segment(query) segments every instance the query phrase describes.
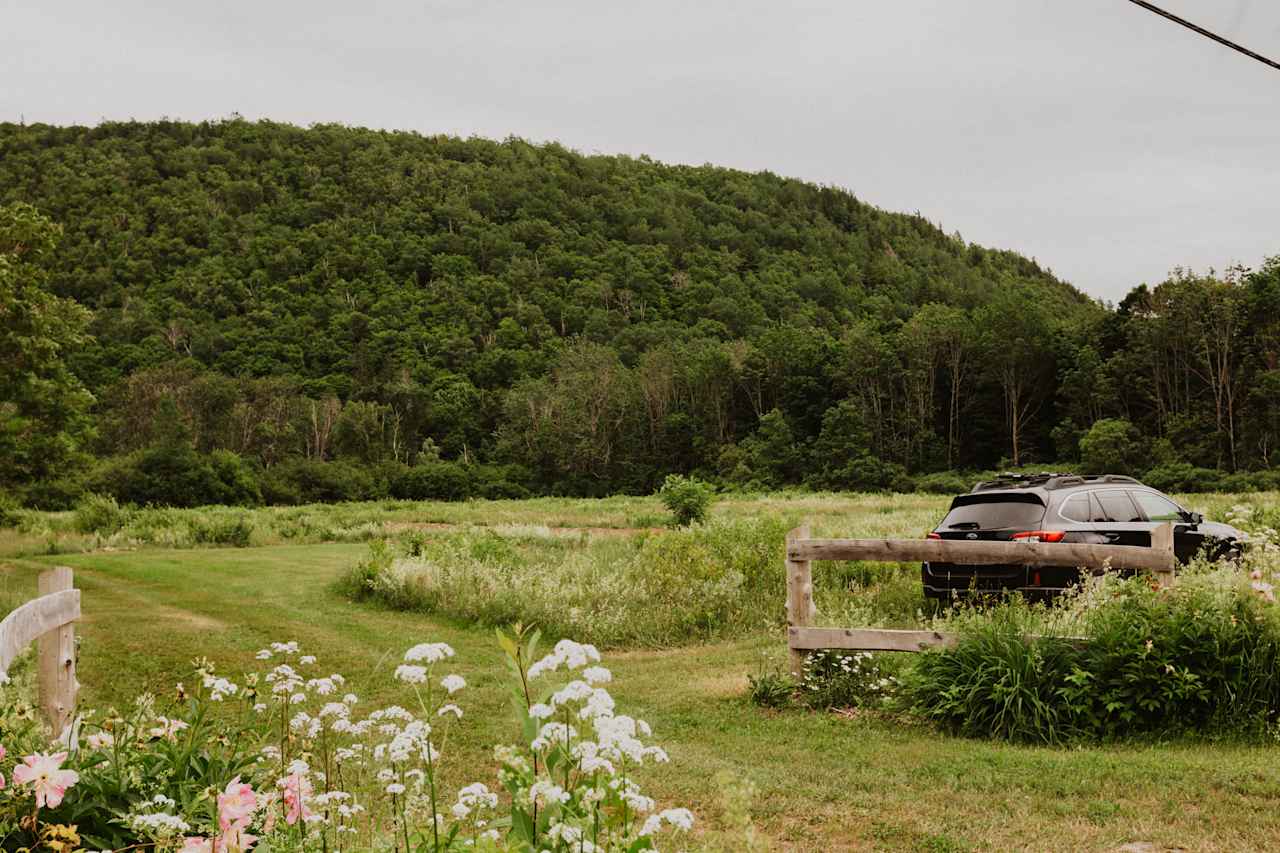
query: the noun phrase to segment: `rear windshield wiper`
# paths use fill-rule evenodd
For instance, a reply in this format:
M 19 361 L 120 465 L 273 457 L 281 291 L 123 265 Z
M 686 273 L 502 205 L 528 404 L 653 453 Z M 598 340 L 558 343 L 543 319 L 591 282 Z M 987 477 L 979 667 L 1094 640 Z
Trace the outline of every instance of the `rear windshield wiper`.
M 980 529 L 980 523 L 971 521 L 967 522 L 959 522 L 948 525 L 948 529 L 965 529 L 969 530 Z

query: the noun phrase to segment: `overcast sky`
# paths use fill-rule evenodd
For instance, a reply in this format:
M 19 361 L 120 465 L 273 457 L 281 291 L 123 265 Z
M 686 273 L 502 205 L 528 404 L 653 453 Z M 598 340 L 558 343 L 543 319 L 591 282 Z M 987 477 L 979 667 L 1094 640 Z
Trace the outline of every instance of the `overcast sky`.
M 190 2 L 7 0 L 0 32 L 0 120 L 92 125 L 103 119 L 262 117 L 302 124 L 329 122 L 425 132 L 553 140 L 585 152 L 648 154 L 660 160 L 765 170 L 847 188 L 879 207 L 919 213 L 968 240 L 1024 252 L 1092 295 L 1115 301 L 1140 281 L 1160 281 L 1171 267 L 1255 266 L 1280 250 L 1280 73 L 1121 0 L 881 0 L 877 2 L 746 2 L 739 0 L 516 2 L 449 0 Z M 1272 0 L 1161 0 L 1166 8 L 1274 58 L 1280 57 L 1280 4 Z

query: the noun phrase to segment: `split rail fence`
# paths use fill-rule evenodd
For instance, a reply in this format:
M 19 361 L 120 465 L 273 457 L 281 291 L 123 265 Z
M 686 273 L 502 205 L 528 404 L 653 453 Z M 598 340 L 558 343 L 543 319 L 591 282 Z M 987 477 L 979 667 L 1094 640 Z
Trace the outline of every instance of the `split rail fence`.
M 810 652 L 825 649 L 918 652 L 931 647 L 955 645 L 957 635 L 934 631 L 869 628 L 826 628 L 813 626 L 815 614 L 811 561 L 816 560 L 849 560 L 891 562 L 935 562 L 968 565 L 1022 565 L 1030 567 L 1074 567 L 1096 571 L 1106 567 L 1153 572 L 1161 586 L 1172 586 L 1176 564 L 1172 525 L 1166 524 L 1153 529 L 1151 547 L 1090 544 L 919 539 L 813 539 L 807 524 L 791 530 L 786 537 L 788 640 L 793 676 L 802 677 L 804 662 Z
M 34 640 L 37 644 L 39 701 L 46 718 L 54 732 L 65 737 L 74 713 L 79 685 L 75 674 L 75 643 L 74 622 L 81 617 L 80 590 L 73 588 L 73 570 L 68 567 L 56 567 L 38 575 L 38 596 L 12 611 L 0 622 L 0 674 L 6 674 L 11 664 Z

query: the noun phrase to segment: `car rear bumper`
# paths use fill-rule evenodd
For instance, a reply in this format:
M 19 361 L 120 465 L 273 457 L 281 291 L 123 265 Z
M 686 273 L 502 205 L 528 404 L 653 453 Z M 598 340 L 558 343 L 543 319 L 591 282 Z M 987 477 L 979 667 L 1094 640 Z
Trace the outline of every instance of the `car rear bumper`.
M 948 600 L 1016 591 L 1035 597 L 1053 597 L 1080 581 L 1080 571 L 1074 568 L 1060 567 L 1034 567 L 1005 565 L 985 565 L 975 566 L 923 563 L 922 568 L 922 581 L 924 594 L 931 598 Z

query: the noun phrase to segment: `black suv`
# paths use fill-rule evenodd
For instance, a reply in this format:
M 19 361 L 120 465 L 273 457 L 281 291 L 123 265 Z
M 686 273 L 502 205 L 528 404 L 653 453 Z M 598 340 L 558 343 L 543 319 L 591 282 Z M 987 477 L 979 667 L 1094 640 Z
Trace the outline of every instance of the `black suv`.
M 1017 540 L 1151 546 L 1151 531 L 1162 523 L 1173 522 L 1175 554 L 1184 564 L 1203 549 L 1212 558 L 1240 553 L 1248 534 L 1228 525 L 1204 520 L 1202 515 L 1183 508 L 1167 496 L 1130 477 L 1115 475 L 1085 476 L 1047 473 L 1035 475 L 1003 475 L 992 481 L 978 483 L 969 494 L 955 497 L 947 515 L 928 538 L 1008 541 Z M 925 596 L 936 599 L 948 599 L 968 594 L 1020 590 L 1032 597 L 1051 597 L 1079 580 L 1078 568 L 923 563 L 922 574 Z

